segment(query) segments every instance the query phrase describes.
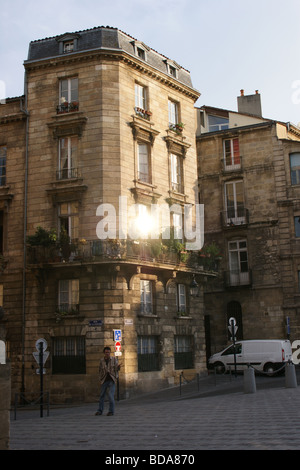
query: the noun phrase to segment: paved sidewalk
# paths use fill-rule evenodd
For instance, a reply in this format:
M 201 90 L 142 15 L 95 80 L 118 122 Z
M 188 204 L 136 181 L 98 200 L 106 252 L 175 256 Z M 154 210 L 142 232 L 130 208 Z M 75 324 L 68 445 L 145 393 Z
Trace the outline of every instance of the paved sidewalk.
M 182 387 L 181 394 L 178 387 L 132 399 L 116 402 L 116 412 L 114 416 L 106 416 L 107 403 L 104 416 L 95 416 L 97 403 L 65 408 L 50 408 L 50 415 L 40 418 L 39 409 L 18 410 L 16 421 L 12 412 L 10 446 L 11 450 L 105 450 L 107 455 L 118 455 L 118 451 L 145 450 L 156 452 L 170 450 L 178 452 L 202 450 L 243 450 L 300 450 L 300 388 L 285 388 L 285 378 L 256 377 L 256 393 L 244 393 L 243 376 L 234 377 L 222 376 L 215 385 L 214 376 L 200 379 L 198 388 L 196 383 L 191 383 Z

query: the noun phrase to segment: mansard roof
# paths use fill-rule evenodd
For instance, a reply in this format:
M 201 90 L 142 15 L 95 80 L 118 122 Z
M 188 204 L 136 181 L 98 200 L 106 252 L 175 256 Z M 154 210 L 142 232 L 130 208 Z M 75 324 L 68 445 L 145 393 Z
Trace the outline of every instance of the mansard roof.
M 73 51 L 68 53 L 68 55 L 77 55 L 89 51 L 104 51 L 125 52 L 155 68 L 159 71 L 170 75 L 170 64 L 175 66 L 176 70 L 176 76 L 171 77 L 192 88 L 192 83 L 189 71 L 185 69 L 175 62 L 171 60 L 147 46 L 142 42 L 135 39 L 117 28 L 100 26 L 95 28 L 72 33 L 68 32 L 58 36 L 37 40 L 30 42 L 27 61 L 25 61 L 25 65 L 31 63 L 57 57 L 64 55 L 62 50 L 61 43 L 74 39 L 76 45 Z M 137 48 L 145 50 L 145 58 L 137 55 Z

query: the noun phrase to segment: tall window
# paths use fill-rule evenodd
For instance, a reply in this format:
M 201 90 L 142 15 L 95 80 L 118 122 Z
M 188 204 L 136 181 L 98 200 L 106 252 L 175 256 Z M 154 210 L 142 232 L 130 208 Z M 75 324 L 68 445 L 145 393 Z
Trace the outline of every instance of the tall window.
M 139 143 L 138 146 L 138 180 L 143 182 L 150 183 L 151 183 L 150 162 L 150 152 L 149 145 Z
M 85 337 L 81 336 L 71 336 L 69 337 L 57 337 L 53 338 L 52 343 L 52 374 L 84 374 L 86 371 L 85 340 Z
M 190 336 L 178 335 L 174 337 L 174 349 L 175 369 L 184 369 L 193 368 L 193 354 L 192 337 Z
M 69 280 L 59 280 L 58 305 L 58 310 L 69 313 L 77 313 L 79 309 L 79 279 L 73 279 Z
M 148 314 L 152 314 L 153 312 L 153 297 L 152 286 L 152 282 L 148 280 L 140 280 L 141 306 L 141 313 Z
M 176 101 L 169 100 L 168 103 L 169 122 L 169 126 L 174 126 L 179 123 L 178 118 L 178 103 L 174 102 Z
M 78 139 L 77 135 L 72 137 L 68 137 L 59 139 L 59 151 L 58 174 L 58 179 L 67 179 L 72 178 L 77 176 L 77 153 Z
M 183 284 L 178 284 L 177 287 L 177 306 L 178 312 L 186 313 L 187 311 L 186 292 L 186 286 Z
M 300 236 L 300 216 L 295 216 L 294 219 L 295 235 L 296 238 L 299 238 Z
M 240 168 L 240 155 L 239 144 L 239 140 L 238 138 L 234 138 L 232 139 L 228 139 L 224 140 L 224 153 L 225 169 L 229 169 Z
M 230 281 L 230 286 L 239 285 L 245 285 L 249 284 L 248 254 L 247 251 L 247 244 L 246 240 L 238 240 L 236 241 L 232 241 L 228 243 L 229 255 Z
M 245 214 L 244 201 L 244 196 L 243 181 L 234 181 L 225 184 L 225 190 L 226 210 L 227 224 L 242 224 L 246 222 Z
M 291 184 L 294 185 L 300 184 L 300 153 L 294 153 L 290 155 L 290 162 L 291 180 Z
M 174 239 L 177 240 L 182 241 L 183 237 L 183 228 L 182 214 L 180 213 L 173 212 L 172 215 L 172 226 L 174 233 Z
M 175 192 L 183 193 L 183 164 L 182 157 L 179 157 L 181 156 L 175 154 L 171 154 L 171 184 L 172 190 L 177 191 Z
M 61 203 L 59 206 L 59 231 L 65 231 L 69 236 L 71 240 L 78 238 L 79 226 L 78 203 L 78 201 L 67 203 Z
M 60 80 L 59 85 L 59 111 L 73 111 L 78 110 L 78 78 L 69 78 Z
M 3 254 L 4 246 L 4 211 L 0 211 L 0 254 Z
M 4 186 L 6 183 L 6 161 L 7 149 L 4 145 L 3 147 L 0 147 L 0 186 Z
M 138 336 L 138 371 L 142 372 L 149 371 L 159 370 L 159 365 L 158 342 L 158 336 Z
M 145 87 L 141 85 L 136 83 L 135 86 L 135 106 L 144 110 L 148 109 L 147 108 L 146 97 L 146 89 Z

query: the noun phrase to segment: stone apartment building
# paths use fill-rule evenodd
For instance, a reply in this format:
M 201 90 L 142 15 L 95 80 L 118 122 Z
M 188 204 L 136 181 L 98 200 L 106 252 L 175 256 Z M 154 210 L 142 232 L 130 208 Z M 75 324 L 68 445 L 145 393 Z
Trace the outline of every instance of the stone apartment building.
M 228 329 L 229 318 L 237 318 L 237 339 L 262 339 L 283 338 L 298 339 L 300 332 L 299 312 L 300 290 L 299 278 L 300 266 L 300 227 L 299 223 L 300 207 L 299 165 L 300 159 L 300 129 L 295 125 L 263 118 L 260 93 L 245 95 L 241 89 L 237 112 L 205 106 L 198 108 L 197 146 L 199 181 L 199 199 L 205 208 L 205 242 L 212 244 L 221 257 L 219 278 L 208 284 L 205 293 L 205 307 L 212 334 L 208 352 L 214 353 L 227 345 L 231 336 Z
M 12 367 L 12 394 L 21 392 L 28 398 L 38 396 L 40 383 L 34 356 L 37 341 L 43 337 L 49 356 L 45 362 L 44 389 L 50 391 L 51 402 L 94 401 L 99 397 L 98 366 L 104 345 L 109 345 L 120 358 L 120 397 L 175 384 L 181 372 L 200 373 L 206 369 L 203 286 L 213 274 L 208 266 L 200 265 L 197 252 L 185 253 L 182 210 L 186 206 L 198 203 L 195 103 L 200 93 L 193 88 L 189 71 L 116 28 L 99 27 L 31 42 L 25 66 L 25 91 L 23 97 L 8 99 L 0 108 L 0 140 L 1 166 L 0 205 L 2 264 L 0 285 L 4 314 L 1 319 Z M 134 236 L 125 236 L 138 216 L 149 214 L 150 205 L 164 204 L 169 210 L 166 228 L 170 225 L 170 238 L 153 240 L 136 231 Z M 146 228 L 143 220 L 136 229 Z M 117 333 L 122 333 L 117 345 Z

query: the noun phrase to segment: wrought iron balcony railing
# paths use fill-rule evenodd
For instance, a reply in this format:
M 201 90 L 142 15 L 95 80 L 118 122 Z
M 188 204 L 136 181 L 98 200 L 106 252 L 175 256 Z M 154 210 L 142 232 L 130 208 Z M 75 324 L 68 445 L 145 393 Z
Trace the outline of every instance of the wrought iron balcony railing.
M 245 225 L 249 223 L 249 210 L 243 207 L 240 208 L 234 209 L 228 209 L 220 212 L 222 225 L 224 227 L 233 227 L 238 226 Z
M 69 113 L 70 112 L 79 111 L 79 102 L 77 101 L 68 102 L 66 101 L 57 106 L 57 114 Z
M 143 241 L 127 240 L 98 240 L 72 240 L 67 256 L 62 248 L 55 244 L 48 246 L 36 246 L 28 245 L 27 250 L 28 265 L 32 265 L 41 264 L 70 263 L 81 262 L 79 263 L 99 262 L 111 260 L 136 261 L 141 262 L 174 265 L 183 265 L 189 268 L 217 272 L 219 267 L 219 258 L 204 255 L 199 252 L 187 252 L 183 250 L 179 251 L 156 240 Z

